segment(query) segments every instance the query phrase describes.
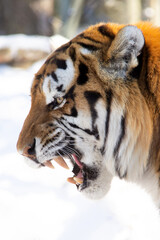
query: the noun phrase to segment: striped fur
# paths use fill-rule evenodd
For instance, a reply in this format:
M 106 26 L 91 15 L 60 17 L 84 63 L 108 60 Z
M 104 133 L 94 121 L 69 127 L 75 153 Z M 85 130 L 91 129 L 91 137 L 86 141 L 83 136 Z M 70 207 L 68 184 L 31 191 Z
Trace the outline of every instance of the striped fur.
M 31 89 L 32 101 L 31 108 L 22 128 L 17 145 L 18 151 L 22 153 L 26 146 L 32 146 L 31 149 L 35 157 L 28 161 L 37 166 L 43 165 L 46 161 L 51 159 L 58 155 L 65 156 L 76 154 L 84 165 L 85 178 L 84 183 L 79 186 L 79 190 L 91 198 L 99 198 L 105 195 L 109 188 L 113 176 L 117 176 L 122 179 L 137 182 L 151 192 L 154 201 L 159 205 L 160 201 L 160 131 L 159 120 L 160 116 L 159 112 L 160 108 L 160 86 L 159 82 L 160 72 L 160 30 L 149 23 L 142 22 L 134 26 L 129 25 L 107 24 L 103 23 L 96 25 L 90 27 L 51 54 L 35 76 Z

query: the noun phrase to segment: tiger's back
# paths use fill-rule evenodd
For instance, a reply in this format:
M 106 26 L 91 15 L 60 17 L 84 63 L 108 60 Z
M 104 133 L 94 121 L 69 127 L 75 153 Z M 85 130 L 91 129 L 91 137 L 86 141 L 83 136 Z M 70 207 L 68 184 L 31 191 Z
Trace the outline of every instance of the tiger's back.
M 74 177 L 68 180 L 76 184 L 78 189 L 91 198 L 99 198 L 105 195 L 109 188 L 113 176 L 118 176 L 127 180 L 137 182 L 147 189 L 154 185 L 151 193 L 155 201 L 159 204 L 159 179 L 160 165 L 159 152 L 160 136 L 159 132 L 160 86 L 159 82 L 160 70 L 159 64 L 160 54 L 160 31 L 149 23 L 141 23 L 134 26 L 129 26 L 103 23 L 92 26 L 52 53 L 35 76 L 31 90 L 32 101 L 30 111 L 24 123 L 17 145 L 18 151 L 26 157 L 28 162 L 37 167 L 48 165 L 53 158 L 65 167 L 64 158 L 68 158 L 73 166 Z

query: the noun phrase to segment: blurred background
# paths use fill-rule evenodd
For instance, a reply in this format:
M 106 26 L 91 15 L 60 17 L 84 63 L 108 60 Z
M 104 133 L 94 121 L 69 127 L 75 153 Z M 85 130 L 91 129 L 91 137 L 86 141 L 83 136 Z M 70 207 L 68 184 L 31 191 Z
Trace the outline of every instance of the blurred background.
M 146 21 L 150 21 L 156 25 L 160 25 L 160 0 L 13 0 L 0 0 L 0 36 L 5 35 L 15 34 L 38 35 L 50 37 L 57 34 L 69 39 L 73 38 L 78 33 L 82 31 L 91 24 L 95 24 L 99 22 L 108 22 L 124 23 L 124 24 L 137 22 L 142 20 Z M 15 64 L 23 66 L 23 63 L 32 63 L 48 55 L 48 51 L 38 49 L 34 49 L 30 47 L 30 51 L 25 51 L 23 46 L 13 55 L 10 48 L 1 40 L 0 45 L 0 63 L 6 63 Z M 57 47 L 55 42 L 50 43 L 50 50 L 53 50 Z
M 54 164 L 56 169 L 54 170 L 43 168 L 36 170 L 27 166 L 22 156 L 17 153 L 16 148 L 17 139 L 25 118 L 30 108 L 30 88 L 34 75 L 43 63 L 48 54 L 83 30 L 90 25 L 100 22 L 133 23 L 142 20 L 150 21 L 159 26 L 160 24 L 160 0 L 0 0 L 0 240 L 7 240 L 83 240 L 160 240 L 160 224 L 158 212 L 147 193 L 134 184 L 128 183 L 115 178 L 112 183 L 111 189 L 108 194 L 104 199 L 97 201 L 91 201 L 85 198 L 77 191 L 75 186 L 67 183 L 66 178 L 72 176 L 71 172 L 62 169 Z
M 55 34 L 61 34 L 68 38 L 72 38 L 77 32 L 91 24 L 94 24 L 100 21 L 109 21 L 121 23 L 133 23 L 137 21 L 144 20 L 149 20 L 158 25 L 160 24 L 160 0 L 88 0 L 13 0 L 0 0 L 0 34 L 11 34 L 15 33 L 34 34 L 38 34 L 48 36 Z
M 13 0 L 0 0 L 0 34 L 11 34 L 15 33 L 34 34 L 38 34 L 48 36 L 55 34 L 61 34 L 68 38 L 72 38 L 76 33 L 90 24 L 94 24 L 100 21 L 109 21 L 121 23 L 133 23 L 142 20 L 149 20 L 158 25 L 160 24 L 160 1 L 158 0 L 88 0 Z
M 82 31 L 91 24 L 95 24 L 99 22 L 113 22 L 126 24 L 129 23 L 134 23 L 142 20 L 146 21 L 150 21 L 156 25 L 160 25 L 160 0 L 13 0 L 0 0 L 0 36 L 5 35 L 17 34 L 38 35 L 50 37 L 57 34 L 69 39 L 73 38 L 78 33 Z M 25 52 L 24 46 L 21 46 L 19 50 L 13 56 L 13 52 L 1 38 L 0 43 L 0 63 L 4 63 L 15 64 L 23 66 L 27 63 L 32 63 L 47 56 L 48 54 L 48 50 L 34 49 L 30 47 Z M 50 41 L 49 48 L 49 52 L 57 48 L 56 41 Z M 18 38 L 14 41 L 17 42 Z M 21 40 L 19 40 L 20 45 Z

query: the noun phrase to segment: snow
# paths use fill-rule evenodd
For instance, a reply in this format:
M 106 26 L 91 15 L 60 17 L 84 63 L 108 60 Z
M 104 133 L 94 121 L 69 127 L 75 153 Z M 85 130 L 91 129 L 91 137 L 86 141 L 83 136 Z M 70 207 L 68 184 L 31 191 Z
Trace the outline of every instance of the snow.
M 141 189 L 135 185 L 127 183 L 116 178 L 113 181 L 111 189 L 107 196 L 103 199 L 98 201 L 91 201 L 82 196 L 76 189 L 74 185 L 67 183 L 66 178 L 73 175 L 68 171 L 61 168 L 55 163 L 55 170 L 44 168 L 38 170 L 28 167 L 23 158 L 16 151 L 16 142 L 24 120 L 29 110 L 30 104 L 30 88 L 33 77 L 43 61 L 41 61 L 26 70 L 14 68 L 4 65 L 0 65 L 0 110 L 1 108 L 0 117 L 0 239 L 7 240 L 15 239 L 18 240 L 70 240 L 74 239 L 79 240 L 142 240 L 160 240 L 160 222 L 158 212 L 154 206 L 149 196 Z
M 55 35 L 51 37 L 50 38 L 50 42 L 54 49 L 55 49 L 64 44 L 68 42 L 69 40 L 66 38 L 58 34 Z
M 8 35 L 7 37 L 2 35 L 0 37 L 0 48 L 9 48 L 13 53 L 18 51 L 19 49 L 34 50 L 42 50 L 49 53 L 51 50 L 49 42 L 50 42 L 49 38 L 44 36 L 29 36 L 22 34 L 17 34 L 13 35 Z

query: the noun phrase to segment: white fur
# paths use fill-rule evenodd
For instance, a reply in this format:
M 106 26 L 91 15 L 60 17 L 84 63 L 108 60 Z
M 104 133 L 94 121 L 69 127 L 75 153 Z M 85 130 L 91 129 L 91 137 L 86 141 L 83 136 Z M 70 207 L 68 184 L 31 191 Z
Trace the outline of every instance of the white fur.
M 43 83 L 43 91 L 45 95 L 46 99 L 46 104 L 47 104 L 51 103 L 54 99 L 54 95 L 55 96 L 57 92 L 56 87 L 58 86 L 56 82 L 54 81 L 53 80 L 51 76 L 52 75 L 45 77 Z M 49 91 L 49 86 L 50 84 L 50 88 L 53 90 L 51 91 Z
M 59 69 L 57 68 L 55 72 L 56 76 L 57 76 L 58 82 L 57 82 L 53 79 L 51 75 L 46 77 L 45 78 L 43 82 L 43 91 L 46 98 L 46 104 L 47 104 L 51 103 L 54 99 L 55 98 L 63 96 L 64 93 L 58 92 L 56 88 L 62 84 L 63 86 L 63 90 L 64 88 L 66 92 L 68 88 L 69 88 L 72 81 L 73 81 L 74 76 L 74 72 L 75 70 L 72 61 L 69 59 L 67 59 L 66 62 L 67 68 L 65 69 Z M 51 90 L 50 92 L 49 90 L 49 85 Z
M 30 160 L 29 158 L 25 157 L 24 158 L 24 159 L 26 163 L 28 166 L 36 169 L 39 168 L 40 164 L 38 164 L 35 162 Z
M 160 208 L 160 202 L 159 198 L 160 194 L 159 184 L 157 176 L 155 175 L 155 171 L 152 169 L 151 169 L 144 173 L 143 177 L 139 178 L 137 182 L 139 184 L 151 195 L 154 202 L 156 206 Z
M 80 51 L 82 54 L 86 55 L 91 53 L 91 51 L 89 51 L 89 50 L 85 48 L 81 48 Z
M 64 116 L 64 117 L 67 121 L 67 122 L 75 124 L 84 129 L 86 128 L 91 129 L 91 122 L 90 113 L 83 110 L 79 110 L 78 113 L 78 117 L 76 118 L 70 117 L 68 116 Z
M 141 30 L 139 29 L 135 26 L 127 26 L 125 27 L 118 32 L 122 35 L 123 35 L 122 40 L 124 39 L 126 42 L 126 38 L 128 42 L 128 45 L 132 45 L 136 47 L 134 47 L 135 53 L 136 56 L 140 54 L 139 53 L 142 48 L 144 44 L 144 37 Z
M 96 123 L 98 130 L 98 131 L 100 135 L 100 139 L 97 143 L 98 148 L 102 148 L 101 147 L 103 144 L 105 136 L 105 130 L 104 125 L 106 118 L 106 107 L 103 100 L 101 98 L 96 102 L 95 109 L 96 110 L 98 114 L 98 118 L 96 119 Z
M 119 135 L 121 131 L 121 119 L 123 115 L 123 110 L 122 106 L 117 106 L 116 103 L 113 102 L 112 105 L 112 110 L 110 114 L 110 119 L 108 136 L 106 146 L 106 150 L 105 157 L 108 170 L 114 175 L 116 174 L 115 171 L 115 163 L 113 155 L 114 147 L 115 147 L 119 137 Z
M 63 84 L 65 91 L 67 91 L 70 86 L 71 82 L 73 81 L 75 69 L 74 68 L 73 63 L 71 59 L 67 59 L 66 61 L 67 67 L 66 69 L 59 69 L 57 68 L 55 72 L 55 73 L 57 76 L 58 80 L 60 84 L 58 85 L 62 84 Z

